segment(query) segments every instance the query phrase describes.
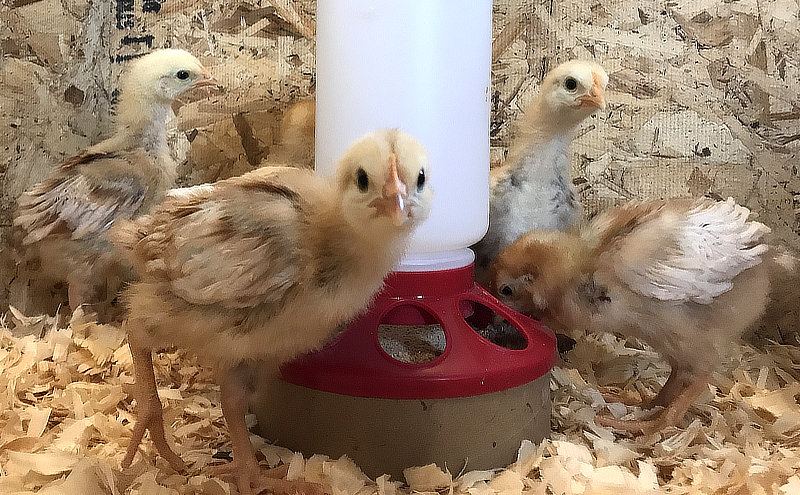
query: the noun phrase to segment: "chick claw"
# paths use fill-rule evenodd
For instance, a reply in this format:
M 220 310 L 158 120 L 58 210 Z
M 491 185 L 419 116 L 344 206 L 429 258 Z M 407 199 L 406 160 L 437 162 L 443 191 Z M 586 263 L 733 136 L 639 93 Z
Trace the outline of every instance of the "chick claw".
M 206 466 L 205 473 L 213 477 L 228 478 L 233 478 L 241 495 L 257 495 L 265 491 L 276 494 L 324 495 L 325 493 L 322 485 L 303 481 L 291 481 L 283 479 L 288 471 L 288 464 L 274 468 L 263 470 L 257 463 L 243 462 L 239 463 L 235 460 L 225 464 Z
M 660 431 L 673 424 L 664 418 L 665 414 L 657 413 L 656 417 L 643 420 L 627 420 L 619 419 L 607 414 L 598 414 L 595 418 L 595 423 L 600 426 L 609 427 L 618 430 L 629 432 L 635 435 L 650 435 Z
M 131 465 L 145 432 L 149 430 L 152 441 L 158 452 L 168 463 L 174 470 L 180 473 L 185 473 L 187 468 L 183 461 L 172 449 L 169 445 L 165 437 L 160 402 L 148 401 L 147 405 L 140 406 L 140 411 L 137 411 L 137 417 L 131 439 L 125 456 L 121 464 L 122 468 L 125 469 Z

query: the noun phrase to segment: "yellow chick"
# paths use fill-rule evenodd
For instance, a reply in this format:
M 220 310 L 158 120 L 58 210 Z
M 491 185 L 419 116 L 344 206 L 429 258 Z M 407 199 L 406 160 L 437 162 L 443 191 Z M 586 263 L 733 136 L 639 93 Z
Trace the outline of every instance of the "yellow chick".
M 524 116 L 519 123 L 506 160 L 500 165 L 490 170 L 490 205 L 488 230 L 484 238 L 473 247 L 476 254 L 476 280 L 485 286 L 488 282 L 488 268 L 502 250 L 526 232 L 537 229 L 553 229 L 564 230 L 569 228 L 581 217 L 581 207 L 572 185 L 571 168 L 568 151 L 572 131 L 584 120 L 598 110 L 605 108 L 605 93 L 608 77 L 604 69 L 594 61 L 574 60 L 556 66 L 542 81 L 539 94 L 524 111 Z
M 502 301 L 521 312 L 540 319 L 554 329 L 614 332 L 642 339 L 667 359 L 672 369 L 668 380 L 650 405 L 665 408 L 646 420 L 622 420 L 607 416 L 597 416 L 597 424 L 635 432 L 652 433 L 679 423 L 696 398 L 706 389 L 711 375 L 720 365 L 730 346 L 763 312 L 768 299 L 770 262 L 762 264 L 762 258 L 769 249 L 762 239 L 770 230 L 763 224 L 748 220 L 750 211 L 731 200 L 718 202 L 702 199 L 634 202 L 599 215 L 580 232 L 536 231 L 524 235 L 503 252 L 492 267 L 491 289 Z
M 299 488 L 297 484 L 262 476 L 246 429 L 248 366 L 273 367 L 320 346 L 340 326 L 366 308 L 385 277 L 401 258 L 413 229 L 428 217 L 433 197 L 427 153 L 418 141 L 397 129 L 371 133 L 350 147 L 338 164 L 335 178 L 324 178 L 309 170 L 289 167 L 267 167 L 213 184 L 173 190 L 152 215 L 114 226 L 112 240 L 134 263 L 141 278 L 123 294 L 130 310 L 127 325 L 136 374 L 137 422 L 122 466 L 131 464 L 145 430 L 149 430 L 158 452 L 177 470 L 184 464 L 166 443 L 151 359 L 151 349 L 173 345 L 196 353 L 202 362 L 216 369 L 221 388 L 223 412 L 230 431 L 234 460 L 226 471 L 235 476 L 240 493 L 249 494 L 264 488 L 287 493 Z
M 38 250 L 44 272 L 55 280 L 65 280 L 68 284 L 69 305 L 73 310 L 82 304 L 108 303 L 116 294 L 120 280 L 128 277 L 128 264 L 123 261 L 107 239 L 107 231 L 118 219 L 130 219 L 148 212 L 163 199 L 164 193 L 173 186 L 177 176 L 176 165 L 168 150 L 165 123 L 174 116 L 171 106 L 174 100 L 190 89 L 218 84 L 205 67 L 188 52 L 176 49 L 163 49 L 134 60 L 123 77 L 114 134 L 107 139 L 84 150 L 60 164 L 48 179 L 34 186 L 19 198 L 17 216 L 13 222 L 25 231 L 24 244 Z

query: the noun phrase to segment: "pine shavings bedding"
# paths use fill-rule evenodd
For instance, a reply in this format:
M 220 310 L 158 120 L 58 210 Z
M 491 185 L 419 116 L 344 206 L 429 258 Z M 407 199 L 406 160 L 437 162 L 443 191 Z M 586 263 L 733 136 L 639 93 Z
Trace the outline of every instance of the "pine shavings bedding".
M 649 437 L 618 435 L 593 423 L 594 412 L 606 407 L 615 415 L 642 416 L 640 408 L 623 406 L 652 396 L 665 381 L 669 371 L 651 350 L 636 342 L 623 342 L 610 335 L 580 337 L 576 346 L 554 370 L 551 386 L 554 393 L 553 436 L 540 445 L 522 442 L 516 463 L 489 471 L 447 472 L 434 465 L 407 468 L 404 480 L 368 479 L 350 459 L 297 453 L 252 436 L 266 466 L 285 466 L 287 478 L 320 482 L 330 494 L 400 494 L 415 493 L 488 495 L 499 494 L 800 494 L 800 346 L 765 345 L 760 349 L 745 345 L 727 374 L 717 374 L 705 397 L 688 413 L 683 425 Z M 219 403 L 219 393 L 210 371 L 197 365 L 192 357 L 178 352 L 159 352 L 154 358 L 166 422 L 177 451 L 189 466 L 189 475 L 175 474 L 157 455 L 148 440 L 133 466 L 124 472 L 118 469 L 130 436 L 134 409 L 127 394 L 133 382 L 132 363 L 122 327 L 97 324 L 78 311 L 66 325 L 50 317 L 28 317 L 13 309 L 0 322 L 0 494 L 116 495 L 237 494 L 233 484 L 203 475 L 203 466 L 220 461 L 230 449 Z M 607 405 L 602 394 L 620 400 Z

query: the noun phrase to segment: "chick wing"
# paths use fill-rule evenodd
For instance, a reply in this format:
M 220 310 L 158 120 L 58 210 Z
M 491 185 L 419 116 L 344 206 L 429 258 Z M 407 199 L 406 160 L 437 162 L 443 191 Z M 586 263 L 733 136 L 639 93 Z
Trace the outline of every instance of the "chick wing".
M 150 276 L 167 282 L 172 293 L 190 303 L 203 305 L 218 304 L 226 308 L 243 308 L 258 305 L 274 305 L 278 309 L 306 279 L 301 275 L 311 265 L 303 248 L 303 230 L 307 216 L 303 209 L 311 208 L 314 202 L 313 193 L 317 188 L 322 195 L 322 180 L 310 172 L 289 168 L 265 168 L 220 183 L 172 190 L 155 214 L 121 226 L 113 232 L 114 242 L 132 255 L 136 263 Z
M 27 232 L 23 243 L 30 244 L 41 240 L 53 233 L 62 232 L 74 240 L 98 236 L 106 232 L 116 219 L 129 219 L 135 216 L 145 197 L 148 187 L 145 178 L 137 172 L 135 163 L 148 160 L 142 151 L 133 151 L 117 155 L 108 153 L 81 154 L 67 160 L 60 167 L 59 173 L 29 190 L 20 197 L 18 214 L 14 222 Z M 104 173 L 95 173 L 100 169 Z
M 761 223 L 748 220 L 751 211 L 729 199 L 723 202 L 707 200 L 666 203 L 632 204 L 612 212 L 594 222 L 598 229 L 593 233 L 600 241 L 596 246 L 609 249 L 601 257 L 619 278 L 638 294 L 666 301 L 690 301 L 708 305 L 718 296 L 730 290 L 733 278 L 745 270 L 761 263 L 761 257 L 769 248 L 761 239 L 771 230 Z

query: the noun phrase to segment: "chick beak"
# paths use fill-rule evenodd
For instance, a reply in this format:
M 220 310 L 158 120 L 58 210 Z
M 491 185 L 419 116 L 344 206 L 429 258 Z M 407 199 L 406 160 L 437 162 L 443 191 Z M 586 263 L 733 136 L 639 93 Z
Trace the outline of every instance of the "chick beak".
M 605 104 L 604 91 L 600 75 L 595 72 L 592 74 L 594 82 L 593 85 L 588 95 L 583 95 L 575 99 L 579 102 L 579 108 L 586 108 L 605 109 Z
M 203 68 L 202 74 L 202 78 L 196 81 L 192 84 L 192 88 L 207 87 L 212 86 L 219 87 L 219 83 L 211 74 L 207 69 Z
M 373 200 L 369 205 L 376 208 L 376 215 L 389 217 L 395 226 L 401 226 L 405 221 L 407 216 L 405 200 L 407 197 L 407 189 L 405 184 L 400 180 L 397 168 L 397 159 L 395 153 L 389 154 L 389 164 L 387 177 L 382 189 L 382 196 Z

